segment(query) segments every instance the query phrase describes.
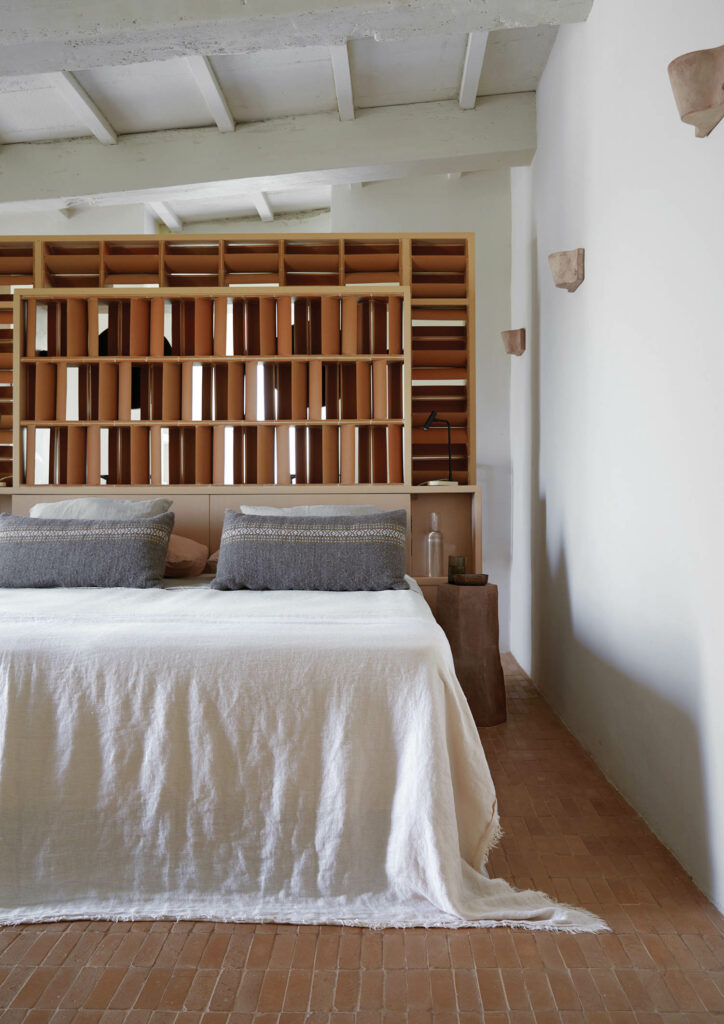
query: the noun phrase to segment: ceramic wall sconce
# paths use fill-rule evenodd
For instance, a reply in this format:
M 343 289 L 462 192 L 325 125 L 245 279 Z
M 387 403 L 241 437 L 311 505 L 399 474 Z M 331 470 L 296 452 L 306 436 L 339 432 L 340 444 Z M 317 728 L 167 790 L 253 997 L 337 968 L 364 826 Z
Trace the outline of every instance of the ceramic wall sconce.
M 701 138 L 706 137 L 724 117 L 724 46 L 687 53 L 671 61 L 668 67 L 669 76 L 680 116 L 682 121 L 695 127 L 695 136 Z
M 509 330 L 501 332 L 501 336 L 504 344 L 506 354 L 519 356 L 523 354 L 526 348 L 526 332 L 523 327 L 522 329 Z
M 551 253 L 548 258 L 554 282 L 557 287 L 564 288 L 573 293 L 584 280 L 584 248 L 579 248 L 573 250 Z

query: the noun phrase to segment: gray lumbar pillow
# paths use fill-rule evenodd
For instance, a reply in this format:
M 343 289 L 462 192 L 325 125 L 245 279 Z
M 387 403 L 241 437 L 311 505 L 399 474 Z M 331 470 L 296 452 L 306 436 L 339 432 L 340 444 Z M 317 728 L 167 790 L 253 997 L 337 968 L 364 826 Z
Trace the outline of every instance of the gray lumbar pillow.
M 140 500 L 134 500 L 98 497 L 86 497 L 43 503 L 36 503 L 29 511 L 30 517 L 52 519 L 121 520 L 152 517 L 167 512 L 172 504 L 172 500 L 163 498 Z
M 167 549 L 174 522 L 174 513 L 168 512 L 155 517 L 125 520 L 42 519 L 0 514 L 0 587 L 15 588 L 87 587 L 112 587 L 145 588 L 161 586 L 164 573 Z
M 365 591 L 409 588 L 405 578 L 407 519 L 405 510 L 378 513 L 374 515 L 325 517 L 297 516 L 249 516 L 226 510 L 216 576 L 211 585 L 213 589 Z

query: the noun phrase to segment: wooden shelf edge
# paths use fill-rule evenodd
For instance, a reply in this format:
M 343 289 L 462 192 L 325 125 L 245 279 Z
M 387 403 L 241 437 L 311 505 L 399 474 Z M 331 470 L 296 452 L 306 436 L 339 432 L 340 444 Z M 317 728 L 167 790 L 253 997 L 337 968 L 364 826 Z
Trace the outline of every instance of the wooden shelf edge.
M 148 484 L 142 485 L 120 484 L 92 486 L 88 485 L 60 485 L 42 484 L 30 485 L 22 484 L 12 487 L 0 487 L 0 494 L 22 494 L 61 493 L 98 495 L 129 492 L 141 494 L 179 494 L 191 495 L 244 493 L 249 494 L 304 494 L 321 493 L 327 494 L 342 493 L 397 493 L 414 498 L 419 491 L 418 486 L 399 484 L 364 484 L 344 485 L 340 484 L 256 485 L 229 484 L 225 485 L 189 485 L 177 484 L 155 485 Z M 455 493 L 471 493 L 478 490 L 479 485 L 467 485 L 455 489 Z M 450 489 L 446 494 L 454 493 Z
M 173 355 L 152 356 L 21 356 L 20 363 L 26 365 L 35 365 L 41 363 L 80 365 L 123 363 L 129 362 L 141 365 L 149 364 L 180 363 L 188 362 L 207 365 L 227 365 L 231 363 L 261 362 L 266 363 L 323 362 L 348 363 L 383 361 L 390 363 L 404 363 L 404 355 L 381 353 L 362 353 L 355 355 L 344 355 L 340 353 L 328 354 L 259 355 L 234 356 Z
M 28 420 L 20 421 L 20 427 L 53 428 L 78 427 L 85 428 L 95 426 L 105 428 L 123 427 L 166 428 L 211 427 L 253 427 L 292 426 L 301 428 L 309 426 L 326 426 L 335 427 L 348 425 L 361 426 L 404 426 L 404 419 L 352 419 L 342 420 L 336 419 L 322 420 L 264 420 L 242 419 L 230 420 L 216 419 L 214 420 L 53 420 Z

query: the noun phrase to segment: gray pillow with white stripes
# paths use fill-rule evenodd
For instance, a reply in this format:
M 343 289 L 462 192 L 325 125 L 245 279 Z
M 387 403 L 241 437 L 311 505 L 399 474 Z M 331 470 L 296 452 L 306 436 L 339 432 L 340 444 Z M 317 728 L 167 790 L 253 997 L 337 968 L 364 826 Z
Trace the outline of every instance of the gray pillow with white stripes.
M 171 511 L 149 518 L 117 520 L 48 519 L 0 514 L 0 587 L 9 588 L 103 587 L 146 588 L 162 586 L 167 549 L 175 518 Z
M 267 516 L 245 515 L 228 509 L 225 514 L 216 576 L 210 587 L 220 590 L 275 590 L 376 591 L 390 589 L 410 589 L 405 577 L 407 525 L 407 512 L 402 509 L 363 516 Z

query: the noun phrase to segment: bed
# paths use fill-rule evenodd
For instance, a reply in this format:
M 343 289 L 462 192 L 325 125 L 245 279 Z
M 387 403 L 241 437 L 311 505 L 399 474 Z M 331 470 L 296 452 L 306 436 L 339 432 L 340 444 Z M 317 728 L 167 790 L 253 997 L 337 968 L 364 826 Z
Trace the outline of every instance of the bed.
M 519 892 L 485 874 L 485 860 L 499 833 L 495 792 L 476 727 L 454 674 L 449 646 L 413 580 L 409 590 L 347 593 L 213 591 L 204 579 L 160 589 L 0 590 L 0 923 L 84 918 L 171 918 L 352 924 L 376 927 L 520 924 L 529 927 L 595 930 L 604 925 L 586 912 L 556 904 L 541 893 Z

